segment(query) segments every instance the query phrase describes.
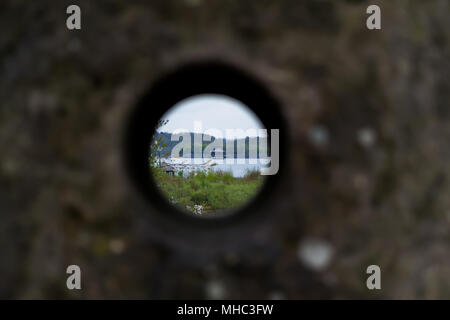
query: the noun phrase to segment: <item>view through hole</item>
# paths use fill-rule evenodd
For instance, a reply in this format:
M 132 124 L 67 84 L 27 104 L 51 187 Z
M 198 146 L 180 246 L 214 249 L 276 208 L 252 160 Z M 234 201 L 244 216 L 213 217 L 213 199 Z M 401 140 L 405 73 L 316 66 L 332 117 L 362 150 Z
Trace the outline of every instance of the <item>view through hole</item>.
M 198 217 L 215 218 L 233 213 L 249 204 L 259 192 L 266 181 L 260 170 L 269 164 L 267 131 L 258 117 L 251 109 L 238 100 L 225 95 L 209 94 L 202 94 L 187 98 L 177 103 L 163 115 L 156 126 L 149 148 L 149 165 L 153 179 L 161 194 L 174 206 L 186 213 Z

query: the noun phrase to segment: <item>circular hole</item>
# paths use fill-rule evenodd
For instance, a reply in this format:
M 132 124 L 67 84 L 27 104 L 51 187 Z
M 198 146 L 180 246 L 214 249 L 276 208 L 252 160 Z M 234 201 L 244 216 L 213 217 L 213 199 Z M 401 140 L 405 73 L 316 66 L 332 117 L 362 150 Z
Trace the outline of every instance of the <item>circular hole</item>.
M 174 105 L 159 120 L 149 148 L 149 164 L 153 179 L 161 194 L 170 203 L 191 216 L 205 218 L 221 218 L 234 213 L 249 204 L 262 189 L 266 176 L 261 174 L 261 170 L 269 165 L 267 130 L 254 112 L 239 100 L 224 95 L 214 94 L 201 94 L 186 98 Z
M 280 113 L 277 102 L 265 87 L 259 81 L 242 70 L 226 63 L 215 61 L 207 61 L 181 66 L 166 74 L 153 84 L 131 112 L 126 131 L 124 143 L 125 164 L 130 177 L 152 207 L 149 211 L 149 223 L 166 232 L 172 232 L 173 237 L 180 236 L 183 241 L 192 239 L 203 234 L 210 235 L 212 229 L 224 231 L 230 227 L 236 232 L 241 229 L 245 235 L 249 227 L 253 228 L 271 214 L 270 206 L 271 196 L 277 185 L 283 172 L 283 161 L 287 158 L 286 153 L 287 138 L 284 129 L 284 122 Z M 233 197 L 241 196 L 240 201 L 229 202 L 225 205 L 216 205 L 210 210 L 206 209 L 210 214 L 196 214 L 184 206 L 201 205 L 201 194 L 192 202 L 192 197 L 180 205 L 172 202 L 169 193 L 160 187 L 153 168 L 160 165 L 159 158 L 164 158 L 164 153 L 151 153 L 153 139 L 158 136 L 155 131 L 160 133 L 164 131 L 171 132 L 182 127 L 186 132 L 195 131 L 193 120 L 202 120 L 202 132 L 211 129 L 248 129 L 253 126 L 257 129 L 267 129 L 267 145 L 272 146 L 272 129 L 279 129 L 279 147 L 277 151 L 279 162 L 279 169 L 276 174 L 257 177 L 259 182 L 254 184 L 251 192 L 241 193 L 237 187 L 236 192 L 227 190 Z M 236 178 L 241 178 L 237 167 L 226 167 L 226 163 L 223 171 L 236 171 L 229 179 L 232 185 Z M 225 121 L 233 112 L 222 112 L 227 108 L 235 110 L 235 124 Z M 197 118 L 192 112 L 181 112 L 190 106 L 202 110 Z M 199 159 L 195 161 L 203 163 L 209 160 L 208 156 Z M 263 164 L 259 158 L 255 168 L 260 169 Z M 180 171 L 178 167 L 173 173 L 174 178 L 178 177 Z M 253 169 L 250 165 L 241 166 L 242 170 Z M 170 120 L 166 125 L 158 127 L 163 120 Z M 172 173 L 168 170 L 163 177 L 168 178 Z M 244 118 L 248 120 L 244 126 L 240 121 Z M 150 165 L 151 157 L 156 163 Z M 212 106 L 209 102 L 214 101 L 216 106 Z M 163 162 L 171 163 L 161 159 L 161 167 Z M 187 171 L 196 170 L 195 166 Z M 216 204 L 222 200 L 217 198 Z M 185 123 L 179 122 L 184 118 Z M 192 138 L 192 151 L 194 142 Z

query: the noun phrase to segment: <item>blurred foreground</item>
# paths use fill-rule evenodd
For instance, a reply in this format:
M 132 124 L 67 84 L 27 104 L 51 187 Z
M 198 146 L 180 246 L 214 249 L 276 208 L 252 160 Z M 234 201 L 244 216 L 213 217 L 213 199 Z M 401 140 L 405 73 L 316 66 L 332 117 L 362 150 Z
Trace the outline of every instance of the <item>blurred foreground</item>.
M 3 0 L 0 9 L 0 298 L 426 298 L 450 298 L 450 81 L 450 4 L 448 0 L 370 1 L 382 7 L 382 31 L 368 31 L 365 26 L 367 1 L 298 0 L 294 1 L 205 1 L 201 0 L 103 1 L 77 1 L 82 9 L 82 31 L 68 31 L 65 27 L 67 2 Z M 234 239 L 237 243 L 216 253 L 207 241 L 200 252 L 166 242 L 153 235 L 158 226 L 145 222 L 152 207 L 142 204 L 122 167 L 120 146 L 125 118 L 139 97 L 160 74 L 182 62 L 204 57 L 219 57 L 241 66 L 257 75 L 279 99 L 291 139 L 290 158 L 285 160 L 283 184 L 268 201 L 267 209 L 273 213 L 267 226 L 249 233 L 246 239 Z M 68 291 L 65 287 L 67 265 L 78 264 L 82 270 L 83 291 Z M 366 287 L 366 267 L 372 263 L 382 267 L 382 291 L 369 291 Z M 242 249 L 247 239 L 255 244 L 251 249 Z

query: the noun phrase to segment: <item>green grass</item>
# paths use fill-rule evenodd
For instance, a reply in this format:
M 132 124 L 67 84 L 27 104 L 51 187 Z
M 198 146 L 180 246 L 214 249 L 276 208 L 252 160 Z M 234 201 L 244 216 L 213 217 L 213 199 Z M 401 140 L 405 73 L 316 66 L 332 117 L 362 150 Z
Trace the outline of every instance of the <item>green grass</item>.
M 243 178 L 235 178 L 230 172 L 214 171 L 198 171 L 190 173 L 187 177 L 183 177 L 182 174 L 173 176 L 166 173 L 158 168 L 153 168 L 152 172 L 156 183 L 159 187 L 164 195 L 166 195 L 170 202 L 182 207 L 188 211 L 195 212 L 195 206 L 199 205 L 203 207 L 202 214 L 208 214 L 219 211 L 237 208 L 245 204 L 257 194 L 263 182 L 263 177 L 256 171 L 249 171 Z

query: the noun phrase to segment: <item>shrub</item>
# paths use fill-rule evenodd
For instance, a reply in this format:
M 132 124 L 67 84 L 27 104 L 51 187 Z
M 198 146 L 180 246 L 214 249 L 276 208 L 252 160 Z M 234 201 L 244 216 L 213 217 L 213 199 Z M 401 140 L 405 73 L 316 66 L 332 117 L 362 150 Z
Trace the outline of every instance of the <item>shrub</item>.
M 159 168 L 153 168 L 152 173 L 156 183 L 171 202 L 175 203 L 189 211 L 193 212 L 194 208 L 203 207 L 201 214 L 210 213 L 219 210 L 223 210 L 235 208 L 244 204 L 256 195 L 263 181 L 263 179 L 257 171 L 248 171 L 246 175 L 242 178 L 234 178 L 231 172 L 217 171 L 208 170 L 206 171 L 198 170 L 190 173 L 186 176 L 179 172 L 176 176 L 169 175 Z

